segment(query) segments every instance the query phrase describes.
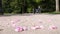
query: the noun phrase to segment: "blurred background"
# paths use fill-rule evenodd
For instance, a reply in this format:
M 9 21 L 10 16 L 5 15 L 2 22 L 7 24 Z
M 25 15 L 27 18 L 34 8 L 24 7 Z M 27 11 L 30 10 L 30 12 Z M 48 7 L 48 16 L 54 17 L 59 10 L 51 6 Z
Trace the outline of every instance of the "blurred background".
M 52 12 L 60 13 L 59 11 L 60 9 L 59 10 L 60 6 L 59 8 L 60 2 L 60 0 L 0 0 L 0 14 L 6 14 L 7 13 L 12 14 L 16 14 L 29 13 L 54 13 Z

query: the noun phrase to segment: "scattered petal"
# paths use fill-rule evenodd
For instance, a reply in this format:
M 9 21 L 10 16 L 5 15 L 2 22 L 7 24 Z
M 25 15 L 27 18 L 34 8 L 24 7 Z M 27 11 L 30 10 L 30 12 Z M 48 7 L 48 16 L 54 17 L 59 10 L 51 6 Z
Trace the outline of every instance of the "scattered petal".
M 35 30 L 36 28 L 35 27 L 31 27 L 31 29 Z
M 40 29 L 44 29 L 45 28 L 41 25 L 40 24 Z
M 54 30 L 52 29 L 57 29 L 57 27 L 55 26 L 50 26 L 49 29 Z
M 34 26 L 30 28 L 34 30 L 36 29 L 40 29 L 40 27 L 38 26 Z
M 14 23 L 14 21 L 11 21 L 11 23 Z
M 16 27 L 16 24 L 12 24 L 12 27 Z
M 29 30 L 28 29 L 27 27 L 23 27 L 24 32 L 25 30 Z
M 11 21 L 12 24 L 13 22 L 13 24 L 18 22 L 19 21 L 21 20 L 14 20 L 16 21 Z
M 36 29 L 40 29 L 40 27 L 39 26 L 35 26 Z
M 22 27 L 18 27 L 14 30 L 17 32 L 22 32 L 23 30 L 23 28 Z

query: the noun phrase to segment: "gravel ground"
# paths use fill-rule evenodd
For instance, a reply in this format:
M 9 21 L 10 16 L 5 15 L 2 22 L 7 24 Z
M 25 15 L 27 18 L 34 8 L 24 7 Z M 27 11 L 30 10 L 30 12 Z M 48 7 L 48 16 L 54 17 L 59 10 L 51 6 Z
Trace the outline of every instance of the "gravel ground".
M 16 15 L 4 16 L 0 16 L 0 34 L 60 34 L 60 15 L 59 14 L 55 15 L 49 14 L 25 14 L 21 15 Z M 25 26 L 29 28 L 35 25 L 40 26 L 41 24 L 44 28 L 43 29 L 39 29 L 33 30 L 32 29 L 20 32 L 16 32 L 14 29 L 14 27 L 12 27 L 12 22 L 10 21 L 14 21 L 17 20 L 19 21 L 15 23 L 17 24 L 15 25 L 20 26 Z M 53 25 L 57 27 L 57 28 L 52 30 L 48 28 Z

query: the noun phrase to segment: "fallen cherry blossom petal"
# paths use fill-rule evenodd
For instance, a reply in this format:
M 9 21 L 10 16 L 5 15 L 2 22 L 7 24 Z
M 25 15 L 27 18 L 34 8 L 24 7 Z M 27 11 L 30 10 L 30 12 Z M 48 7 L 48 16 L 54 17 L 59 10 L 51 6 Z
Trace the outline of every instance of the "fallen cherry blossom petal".
M 22 32 L 23 30 L 23 28 L 22 27 L 18 27 L 14 30 L 17 32 Z
M 35 26 L 36 29 L 40 29 L 40 27 L 39 26 Z
M 12 27 L 15 27 L 16 25 L 17 24 L 12 24 Z
M 19 32 L 19 29 L 15 29 L 16 32 Z
M 28 29 L 27 27 L 23 27 L 24 32 L 25 30 L 29 30 Z
M 12 24 L 13 22 L 13 24 L 18 22 L 19 21 L 21 20 L 14 20 L 16 21 L 11 21 Z
M 35 27 L 31 27 L 31 29 L 35 30 L 36 28 Z
M 30 28 L 34 30 L 36 29 L 40 29 L 40 27 L 38 26 L 34 26 Z
M 14 21 L 11 21 L 11 23 L 14 23 Z
M 52 20 L 47 20 L 50 22 Z
M 45 28 L 41 25 L 40 24 L 40 29 L 44 29 Z
M 55 26 L 50 26 L 49 29 L 54 30 L 52 29 L 57 29 L 57 27 Z

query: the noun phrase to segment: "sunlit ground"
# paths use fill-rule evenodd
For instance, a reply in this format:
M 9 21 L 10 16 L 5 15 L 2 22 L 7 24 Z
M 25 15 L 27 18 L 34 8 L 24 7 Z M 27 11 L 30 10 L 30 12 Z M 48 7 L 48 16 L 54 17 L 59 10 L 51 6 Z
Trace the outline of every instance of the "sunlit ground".
M 57 14 L 54 15 L 50 14 L 19 14 L 21 15 L 16 15 L 4 16 L 0 16 L 0 34 L 60 34 L 60 14 L 55 15 Z

